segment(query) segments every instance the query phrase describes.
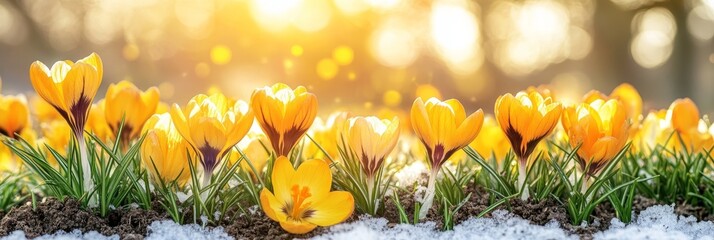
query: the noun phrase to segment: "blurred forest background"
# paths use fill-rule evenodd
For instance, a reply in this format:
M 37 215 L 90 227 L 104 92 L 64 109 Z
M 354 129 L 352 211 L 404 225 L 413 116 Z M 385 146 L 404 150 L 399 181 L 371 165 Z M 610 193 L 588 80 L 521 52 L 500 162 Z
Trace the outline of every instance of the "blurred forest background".
M 498 94 L 520 91 L 528 86 L 549 85 L 565 102 L 574 102 L 592 88 L 608 93 L 621 82 L 629 82 L 637 88 L 645 100 L 645 109 L 666 108 L 675 98 L 690 97 L 699 105 L 703 113 L 714 113 L 714 0 L 657 1 L 653 0 L 567 0 L 556 1 L 458 0 L 95 0 L 57 1 L 35 0 L 16 1 L 0 0 L 0 73 L 4 93 L 31 93 L 27 69 L 35 59 L 49 64 L 62 59 L 78 59 L 94 51 L 103 58 L 105 69 L 101 96 L 109 83 L 129 79 L 140 87 L 159 86 L 164 101 L 183 103 L 194 94 L 218 89 L 231 96 L 247 100 L 254 88 L 278 82 L 306 86 L 318 96 L 323 115 L 333 109 L 348 108 L 354 111 L 390 111 L 408 108 L 416 96 L 439 95 L 445 98 L 460 98 L 469 109 L 482 108 L 489 113 Z

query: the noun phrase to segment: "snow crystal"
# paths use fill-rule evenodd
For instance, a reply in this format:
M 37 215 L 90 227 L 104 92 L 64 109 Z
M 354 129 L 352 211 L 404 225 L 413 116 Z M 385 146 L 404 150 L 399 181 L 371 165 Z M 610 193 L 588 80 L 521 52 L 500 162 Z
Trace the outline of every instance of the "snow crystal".
M 202 226 L 206 226 L 208 222 L 208 217 L 204 215 L 203 215 L 199 217 L 201 218 L 200 219 L 202 223 Z
M 255 215 L 260 212 L 261 212 L 262 209 L 257 205 L 253 205 L 255 206 L 252 206 L 247 209 L 248 211 L 251 215 Z
M 176 193 L 176 197 L 177 197 L 179 202 L 182 203 L 183 203 L 187 200 L 192 196 L 192 192 L 188 191 L 190 192 L 188 194 L 183 192 L 178 192 Z
M 594 239 L 695 239 L 714 239 L 714 224 L 710 221 L 698 222 L 696 218 L 692 217 L 677 216 L 674 212 L 674 206 L 659 205 L 650 207 L 641 212 L 639 216 L 626 226 L 617 219 L 613 219 L 613 223 L 609 230 L 594 235 Z
M 223 231 L 221 227 L 210 229 L 196 225 L 198 224 L 181 225 L 169 220 L 165 220 L 163 221 L 157 221 L 152 223 L 148 228 L 148 235 L 145 240 L 182 240 L 205 239 L 234 239 Z
M 423 173 L 427 173 L 427 169 L 422 161 L 415 161 L 415 162 L 403 168 L 396 173 L 395 176 L 397 180 L 397 185 L 402 186 L 410 186 L 420 180 Z
M 426 187 L 419 185 L 421 186 L 417 186 L 414 193 L 414 201 L 422 203 L 426 194 L 427 190 L 427 188 Z

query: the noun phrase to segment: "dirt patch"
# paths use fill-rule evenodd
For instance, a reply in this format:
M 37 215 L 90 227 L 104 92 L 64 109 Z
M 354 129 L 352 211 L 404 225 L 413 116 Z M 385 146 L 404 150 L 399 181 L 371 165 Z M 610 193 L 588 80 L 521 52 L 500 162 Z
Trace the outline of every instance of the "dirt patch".
M 287 239 L 306 239 L 321 235 L 328 232 L 327 228 L 319 227 L 307 234 L 299 235 L 289 234 L 282 229 L 279 223 L 272 221 L 260 211 L 249 216 L 243 215 L 234 221 L 230 222 L 225 222 L 220 225 L 225 225 L 224 230 L 229 235 L 237 239 L 266 239 L 270 240 Z M 353 215 L 346 222 L 352 222 L 357 220 L 357 216 Z
M 693 216 L 700 221 L 714 221 L 714 217 L 707 208 L 700 206 L 695 206 L 685 203 L 680 203 L 676 204 L 674 209 L 676 214 L 678 215 L 687 216 Z
M 460 210 L 456 213 L 454 217 L 455 225 L 467 220 L 471 217 L 479 215 L 489 207 L 489 193 L 481 187 L 476 187 L 472 184 L 470 184 L 467 189 L 467 192 L 471 194 L 469 201 L 464 204 Z M 490 212 L 484 215 L 484 217 L 490 217 Z
M 518 216 L 526 220 L 529 220 L 532 224 L 543 225 L 553 220 L 557 221 L 562 225 L 569 221 L 566 210 L 556 201 L 552 199 L 549 199 L 537 202 L 533 200 L 523 201 L 519 199 L 510 200 L 509 206 L 505 206 L 505 209 Z
M 148 225 L 154 221 L 166 219 L 164 215 L 154 211 L 147 211 L 142 209 L 130 208 L 123 208 L 112 211 L 106 219 L 98 216 L 88 211 L 81 209 L 79 202 L 73 199 L 67 199 L 63 201 L 52 198 L 48 198 L 38 204 L 34 210 L 30 202 L 14 208 L 5 215 L 0 222 L 0 235 L 7 235 L 17 230 L 24 231 L 27 237 L 32 238 L 61 231 L 69 232 L 75 229 L 79 229 L 83 232 L 96 231 L 105 235 L 118 235 L 123 239 L 141 239 L 146 235 Z

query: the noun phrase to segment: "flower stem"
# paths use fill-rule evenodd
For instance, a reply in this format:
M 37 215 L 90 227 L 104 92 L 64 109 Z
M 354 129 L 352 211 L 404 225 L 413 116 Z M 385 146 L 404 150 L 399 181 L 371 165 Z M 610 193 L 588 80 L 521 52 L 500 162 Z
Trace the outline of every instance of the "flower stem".
M 375 204 L 379 203 L 377 201 L 373 201 L 374 195 L 374 177 L 372 176 L 368 176 L 367 179 L 367 197 L 369 212 L 372 216 L 376 216 L 378 206 Z
M 521 200 L 526 201 L 528 200 L 530 196 L 528 187 L 526 183 L 527 171 L 527 161 L 523 161 L 521 159 L 519 162 L 519 170 L 518 181 L 517 185 L 521 190 L 522 188 L 521 196 Z
M 213 175 L 212 170 L 204 169 L 203 182 L 202 180 L 201 188 L 201 192 L 202 192 L 200 196 L 202 201 L 204 201 L 205 202 L 208 197 L 208 195 L 210 191 L 206 191 L 206 188 L 210 185 L 212 176 Z
M 434 168 L 431 173 L 430 175 L 428 184 L 426 192 L 423 199 L 422 200 L 422 205 L 420 209 L 419 215 L 419 219 L 422 220 L 426 218 L 429 210 L 431 209 L 435 195 L 435 187 L 437 176 L 439 172 L 439 169 Z
M 208 170 L 204 170 L 203 180 L 202 183 L 201 187 L 204 188 L 208 186 L 210 184 L 212 176 L 212 171 Z
M 586 173 L 585 176 L 583 176 L 581 188 L 581 194 L 585 195 L 589 187 L 589 177 Z
M 76 135 L 80 150 L 80 159 L 82 166 L 83 180 L 84 192 L 90 192 L 93 190 L 93 186 L 92 182 L 90 165 L 89 161 L 87 145 L 83 134 L 80 133 Z

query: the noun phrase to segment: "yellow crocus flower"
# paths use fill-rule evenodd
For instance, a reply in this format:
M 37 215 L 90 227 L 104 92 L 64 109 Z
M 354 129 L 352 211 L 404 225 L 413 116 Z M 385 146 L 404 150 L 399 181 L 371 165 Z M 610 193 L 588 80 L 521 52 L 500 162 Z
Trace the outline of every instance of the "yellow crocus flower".
M 345 221 L 354 211 L 354 198 L 349 192 L 341 191 L 330 191 L 332 183 L 332 174 L 328 163 L 322 160 L 306 160 L 295 170 L 289 160 L 284 156 L 280 156 L 275 162 L 272 174 L 273 192 L 264 187 L 260 196 L 261 206 L 266 215 L 271 219 L 280 223 L 281 227 L 289 233 L 298 234 L 305 234 L 320 226 L 325 227 L 334 225 Z
M 337 161 L 339 158 L 338 142 L 340 141 L 340 133 L 343 129 L 346 122 L 350 114 L 346 112 L 335 112 L 330 115 L 326 121 L 325 121 L 320 118 L 316 118 L 312 126 L 307 132 L 320 146 L 326 152 L 324 152 L 314 143 L 308 141 L 303 150 L 303 157 L 308 158 L 323 159 L 327 161 L 331 158 Z M 325 154 L 329 155 L 329 159 Z
M 546 137 L 552 132 L 561 116 L 562 108 L 560 103 L 554 101 L 550 98 L 543 98 L 540 93 L 532 91 L 531 93 L 519 92 L 514 96 L 508 93 L 499 97 L 496 102 L 495 107 L 495 115 L 498 123 L 502 130 L 508 138 L 515 153 L 519 160 L 519 168 L 518 187 L 523 189 L 521 199 L 525 200 L 529 197 L 528 188 L 525 184 L 528 162 L 529 157 L 540 141 Z
M 411 108 L 411 122 L 415 133 L 421 140 L 427 150 L 427 154 L 433 171 L 437 172 L 443 163 L 450 158 L 450 156 L 467 145 L 475 139 L 481 128 L 484 116 L 481 108 L 467 117 L 463 106 L 457 99 L 450 99 L 445 101 L 441 101 L 435 98 L 431 98 L 425 102 L 420 98 L 417 98 Z
M 178 131 L 201 155 L 201 163 L 205 171 L 204 178 L 204 187 L 209 183 L 214 170 L 232 147 L 238 143 L 248 132 L 254 120 L 253 115 L 246 102 L 232 100 L 219 93 L 208 96 L 201 94 L 193 97 L 183 109 L 175 104 L 169 112 Z
M 690 98 L 678 99 L 673 102 L 667 110 L 663 122 L 664 130 L 659 133 L 656 142 L 676 152 L 685 151 L 688 153 L 699 153 L 710 150 L 711 143 L 714 141 L 708 131 L 707 124 L 700 117 L 700 113 L 696 104 Z
M 263 142 L 267 142 L 267 138 L 262 134 L 252 136 L 250 134 L 238 143 L 238 146 L 256 170 L 258 174 L 255 173 L 245 159 L 240 162 L 240 168 L 244 171 L 249 172 L 255 176 L 259 176 L 259 174 L 262 171 L 270 157 L 269 149 L 265 149 L 268 147 L 263 145 Z M 230 151 L 229 161 L 229 167 L 232 167 L 241 157 L 240 153 L 234 149 Z
M 672 128 L 676 131 L 681 134 L 685 134 L 692 129 L 696 129 L 698 127 L 700 116 L 699 110 L 695 103 L 689 98 L 675 100 L 670 106 L 667 112 L 666 117 L 666 121 L 670 123 Z
M 59 112 L 49 103 L 41 97 L 36 95 L 31 97 L 29 102 L 30 106 L 31 112 L 35 121 L 40 122 L 50 122 L 56 120 L 63 120 L 63 119 Z
M 12 151 L 7 145 L 0 143 L 0 173 L 13 172 L 17 172 L 21 165 L 22 161 L 15 156 Z
M 613 90 L 609 96 L 611 99 L 615 99 L 620 100 L 627 113 L 628 118 L 632 120 L 635 123 L 640 121 L 643 109 L 643 101 L 639 93 L 633 86 L 628 83 L 622 83 Z M 637 124 L 633 124 L 633 126 L 637 125 Z
M 47 157 L 48 162 L 53 166 L 57 166 L 57 160 L 50 152 L 48 147 L 50 147 L 58 153 L 64 157 L 67 153 L 67 148 L 68 148 L 72 138 L 72 131 L 68 124 L 64 120 L 58 119 L 51 122 L 41 123 L 40 125 L 42 136 L 40 147 L 43 149 Z
M 498 98 L 495 107 L 495 113 L 497 121 L 502 130 L 508 138 L 516 154 L 524 165 L 529 156 L 539 141 L 546 137 L 552 132 L 559 120 L 562 110 L 560 103 L 553 102 L 551 98 L 543 98 L 538 92 L 532 92 L 528 94 L 524 92 L 519 92 L 515 97 L 509 93 Z
M 176 129 L 169 114 L 165 113 L 163 114 L 155 114 L 148 120 L 144 126 L 143 131 L 146 135 L 140 150 L 141 158 L 143 167 L 148 169 L 155 181 L 161 181 L 165 183 L 176 181 L 181 187 L 190 179 L 189 160 L 196 161 L 196 157 L 192 155 L 193 151 L 188 143 L 179 133 Z
M 32 85 L 38 94 L 55 108 L 71 127 L 74 133 L 78 138 L 82 138 L 83 130 L 89 114 L 89 110 L 99 87 L 102 81 L 103 71 L 103 66 L 100 58 L 96 53 L 92 53 L 91 55 L 74 63 L 68 60 L 55 62 L 51 69 L 41 62 L 37 61 L 33 63 L 30 68 L 30 77 Z
M 427 152 L 427 157 L 431 166 L 431 172 L 427 188 L 419 215 L 420 220 L 426 218 L 428 211 L 431 207 L 435 192 L 435 186 L 436 178 L 442 165 L 456 152 L 466 146 L 475 139 L 481 128 L 483 121 L 483 112 L 481 108 L 467 117 L 463 106 L 457 99 L 451 99 L 444 101 L 435 98 L 431 98 L 425 102 L 421 98 L 417 98 L 414 102 L 411 109 L 411 123 L 417 136 L 419 137 Z
M 84 191 L 92 191 L 93 186 L 92 182 L 88 152 L 85 145 L 84 130 L 92 103 L 99 87 L 101 85 L 103 73 L 103 66 L 100 58 L 95 52 L 76 62 L 68 60 L 56 62 L 50 69 L 41 62 L 37 61 L 31 64 L 29 72 L 31 82 L 35 90 L 38 94 L 55 108 L 71 127 L 80 148 L 80 154 L 83 176 L 83 183 Z
M 493 116 L 489 115 L 485 117 L 483 125 L 479 134 L 469 145 L 484 158 L 487 160 L 494 157 L 499 164 L 503 161 L 510 150 L 510 144 L 507 137 L 500 128 Z
M 318 103 L 315 95 L 308 92 L 304 87 L 300 86 L 293 90 L 287 85 L 280 83 L 257 89 L 253 92 L 251 102 L 252 108 L 255 112 L 256 118 L 262 129 L 269 139 L 274 151 L 280 156 L 287 156 L 295 144 L 298 143 L 303 135 L 312 125 L 317 113 Z
M 393 150 L 397 143 L 399 138 L 400 128 L 399 119 L 395 117 L 391 119 L 381 119 L 371 116 L 369 117 L 354 117 L 349 119 L 343 130 L 342 136 L 347 146 L 342 147 L 346 149 L 350 149 L 359 159 L 361 167 L 367 177 L 370 188 L 375 175 L 381 168 L 385 160 Z M 342 140 L 337 140 L 341 144 Z
M 111 84 L 108 89 L 105 98 L 105 119 L 112 132 L 115 139 L 120 133 L 122 138 L 120 140 L 126 147 L 131 140 L 139 137 L 144 124 L 156 111 L 159 100 L 159 91 L 157 87 L 152 87 L 143 92 L 130 82 L 125 80 L 115 84 Z M 122 133 L 118 132 L 123 120 L 124 122 L 122 129 Z
M 645 154 L 645 155 L 649 155 L 651 152 L 659 142 L 659 136 L 665 131 L 669 124 L 666 123 L 665 119 L 667 110 L 665 109 L 655 111 L 651 111 L 643 120 L 640 127 L 636 131 L 634 136 L 631 137 L 633 144 L 632 143 L 633 153 L 641 152 Z
M 17 139 L 30 124 L 30 112 L 27 105 L 27 101 L 24 95 L 10 96 L 6 96 L 0 95 L 0 135 L 4 135 L 8 137 Z
M 595 90 L 591 91 L 584 96 L 583 101 L 584 103 L 589 104 L 597 100 L 606 101 L 610 99 L 615 99 L 621 102 L 627 113 L 627 118 L 630 122 L 629 136 L 633 138 L 637 136 L 642 118 L 643 101 L 638 91 L 631 85 L 627 83 L 623 83 L 618 86 L 607 96 Z M 630 149 L 634 152 L 636 148 Z
M 107 123 L 105 115 L 105 100 L 101 100 L 97 103 L 93 104 L 90 110 L 88 119 L 87 124 L 87 131 L 93 134 L 98 138 L 103 141 L 108 141 L 113 134 L 112 131 Z
M 562 125 L 568 135 L 570 145 L 574 148 L 579 147 L 577 151 L 578 160 L 581 170 L 585 171 L 588 165 L 586 174 L 589 176 L 594 176 L 616 156 L 620 152 L 627 142 L 629 125 L 627 119 L 627 110 L 619 100 L 612 99 L 607 101 L 600 100 L 596 100 L 589 104 L 584 103 L 566 108 L 562 117 Z

